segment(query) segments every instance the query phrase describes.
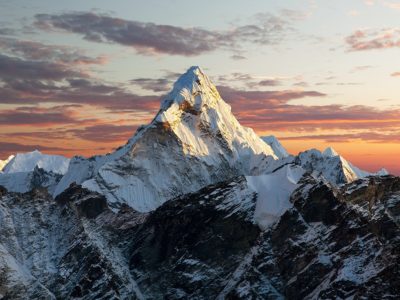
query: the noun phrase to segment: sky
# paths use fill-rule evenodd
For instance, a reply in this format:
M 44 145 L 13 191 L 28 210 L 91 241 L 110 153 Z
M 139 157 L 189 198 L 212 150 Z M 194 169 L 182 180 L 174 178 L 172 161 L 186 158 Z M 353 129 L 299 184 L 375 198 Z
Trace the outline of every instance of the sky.
M 216 85 L 223 99 L 231 105 L 233 113 L 243 125 L 253 128 L 260 136 L 275 134 L 292 155 L 310 148 L 323 149 L 330 146 L 354 164 L 369 171 L 375 171 L 384 167 L 394 174 L 400 174 L 400 50 L 400 1 L 368 0 L 312 0 L 274 1 L 256 0 L 204 1 L 172 0 L 56 1 L 0 0 L 0 160 L 14 153 L 38 149 L 45 153 L 88 156 L 106 153 L 124 144 L 140 124 L 147 124 L 158 111 L 161 99 L 166 95 L 179 75 L 194 64 L 200 66 Z

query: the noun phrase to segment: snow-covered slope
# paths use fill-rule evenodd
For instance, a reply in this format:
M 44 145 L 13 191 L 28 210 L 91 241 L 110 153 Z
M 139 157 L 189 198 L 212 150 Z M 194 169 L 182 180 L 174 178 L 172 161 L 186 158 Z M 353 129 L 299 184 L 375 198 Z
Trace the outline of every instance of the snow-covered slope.
M 376 173 L 370 173 L 357 168 L 336 152 L 333 148 L 329 147 L 321 153 L 319 150 L 313 149 L 302 152 L 294 158 L 294 162 L 299 165 L 312 174 L 317 177 L 322 176 L 333 185 L 338 185 L 351 182 L 357 179 L 367 177 L 367 176 L 378 175 L 382 176 L 388 174 L 387 171 L 383 169 Z
M 47 188 L 50 194 L 55 192 L 55 188 L 60 180 L 62 175 L 51 172 L 46 171 L 36 166 L 33 171 L 29 172 L 2 173 L 0 173 L 0 186 L 4 186 L 8 191 L 15 192 L 24 193 L 29 191 L 34 188 L 43 187 Z
M 22 193 L 27 192 L 36 187 L 47 187 L 50 193 L 54 192 L 56 187 L 62 176 L 68 169 L 69 159 L 62 156 L 54 155 L 45 155 L 36 150 L 35 151 L 26 153 L 19 153 L 14 156 L 10 156 L 4 167 L 0 173 L 0 185 L 6 187 L 9 191 Z
M 269 136 L 265 136 L 260 138 L 269 145 L 273 150 L 275 154 L 278 158 L 284 158 L 289 156 L 289 154 L 285 148 L 284 148 L 280 142 L 275 136 L 271 135 Z
M 10 155 L 6 160 L 0 160 L 0 173 L 2 172 L 4 168 L 14 157 L 14 155 Z
M 44 170 L 49 172 L 53 172 L 59 174 L 63 174 L 67 171 L 69 163 L 69 159 L 62 156 L 56 155 L 49 155 L 43 154 L 37 150 L 33 151 L 34 152 L 20 153 L 16 154 L 4 167 L 2 170 L 5 173 L 29 172 L 33 171 L 37 167 L 41 168 Z
M 138 211 L 144 212 L 153 210 L 167 200 L 182 194 L 195 191 L 207 185 L 229 179 L 238 175 L 257 175 L 262 173 L 270 161 L 277 159 L 272 148 L 258 137 L 252 129 L 242 127 L 233 115 L 230 106 L 223 101 L 215 87 L 199 67 L 192 67 L 177 80 L 173 89 L 165 98 L 157 115 L 149 125 L 140 128 L 132 139 L 123 147 L 117 151 L 106 156 L 98 156 L 90 159 L 74 158 L 71 162 L 69 169 L 58 186 L 55 194 L 59 194 L 74 181 L 89 189 L 104 194 L 113 207 L 119 207 L 122 203 L 126 203 Z
M 255 222 L 263 229 L 265 229 L 276 222 L 286 210 L 287 210 L 293 206 L 290 202 L 290 197 L 293 192 L 298 186 L 298 182 L 305 172 L 305 170 L 299 166 L 293 165 L 285 165 L 284 167 L 271 174 L 258 176 L 247 176 L 246 179 L 249 187 L 255 191 L 257 195 L 257 202 L 254 217 Z

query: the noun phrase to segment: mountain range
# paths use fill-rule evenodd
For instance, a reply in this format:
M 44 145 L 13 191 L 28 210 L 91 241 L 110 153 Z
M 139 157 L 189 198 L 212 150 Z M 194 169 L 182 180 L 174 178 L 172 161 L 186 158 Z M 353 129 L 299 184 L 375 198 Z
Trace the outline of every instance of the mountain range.
M 0 162 L 0 288 L 0 298 L 11 299 L 76 299 L 364 299 L 395 299 L 400 296 L 400 276 L 397 266 L 400 261 L 400 180 L 383 169 L 373 174 L 359 169 L 330 148 L 322 152 L 314 148 L 291 156 L 274 136 L 259 137 L 252 129 L 241 126 L 211 81 L 199 67 L 192 67 L 174 83 L 171 93 L 165 97 L 156 116 L 148 125 L 141 126 L 125 145 L 111 153 L 87 158 L 76 156 L 70 160 L 61 156 L 43 154 L 38 151 L 16 154 Z

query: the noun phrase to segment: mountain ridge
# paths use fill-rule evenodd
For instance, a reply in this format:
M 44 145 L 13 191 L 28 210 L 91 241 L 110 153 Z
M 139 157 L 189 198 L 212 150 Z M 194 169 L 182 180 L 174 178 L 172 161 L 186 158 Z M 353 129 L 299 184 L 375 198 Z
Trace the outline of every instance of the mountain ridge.
M 369 173 L 359 169 L 339 155 L 333 148 L 329 147 L 322 152 L 314 149 L 303 151 L 296 156 L 290 155 L 275 136 L 258 137 L 252 129 L 241 126 L 232 113 L 231 108 L 221 97 L 213 83 L 200 67 L 194 66 L 176 80 L 171 91 L 161 102 L 159 111 L 148 125 L 141 126 L 125 145 L 106 155 L 98 155 L 88 158 L 77 156 L 68 161 L 68 171 L 63 163 L 62 170 L 57 170 L 49 162 L 49 167 L 40 161 L 41 156 L 54 161 L 62 158 L 54 156 L 46 156 L 37 151 L 24 154 L 18 154 L 7 163 L 2 172 L 24 170 L 33 172 L 33 166 L 43 167 L 47 171 L 64 175 L 61 179 L 54 180 L 51 188 L 55 197 L 74 183 L 80 184 L 91 190 L 104 194 L 113 207 L 117 209 L 123 204 L 127 204 L 139 211 L 151 211 L 167 200 L 182 194 L 195 191 L 207 185 L 241 175 L 253 176 L 270 173 L 286 164 L 294 163 L 317 176 L 323 176 L 334 185 L 342 184 L 371 175 L 383 175 L 388 174 L 384 169 L 377 173 Z M 13 191 L 27 191 L 21 188 L 17 189 L 10 181 L 22 181 L 17 185 L 22 186 L 31 180 L 25 175 L 14 180 L 10 176 L 0 181 Z M 31 157 L 31 161 L 27 158 L 24 166 L 24 157 Z

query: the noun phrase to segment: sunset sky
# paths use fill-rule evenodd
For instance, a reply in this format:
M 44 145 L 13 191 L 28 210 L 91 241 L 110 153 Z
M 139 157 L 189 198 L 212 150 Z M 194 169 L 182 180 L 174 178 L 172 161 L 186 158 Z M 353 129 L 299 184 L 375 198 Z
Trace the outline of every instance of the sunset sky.
M 400 18 L 400 1 L 347 0 L 299 1 L 231 0 L 227 1 L 149 0 L 44 1 L 0 0 L 0 160 L 11 154 L 38 149 L 46 153 L 87 156 L 106 153 L 125 143 L 139 125 L 148 123 L 158 110 L 160 101 L 180 74 L 193 65 L 200 65 L 217 86 L 223 99 L 231 104 L 233 112 L 242 124 L 253 128 L 260 136 L 274 134 L 292 154 L 311 148 L 323 149 L 329 145 L 357 166 L 373 172 L 384 166 L 393 174 L 400 174 Z

